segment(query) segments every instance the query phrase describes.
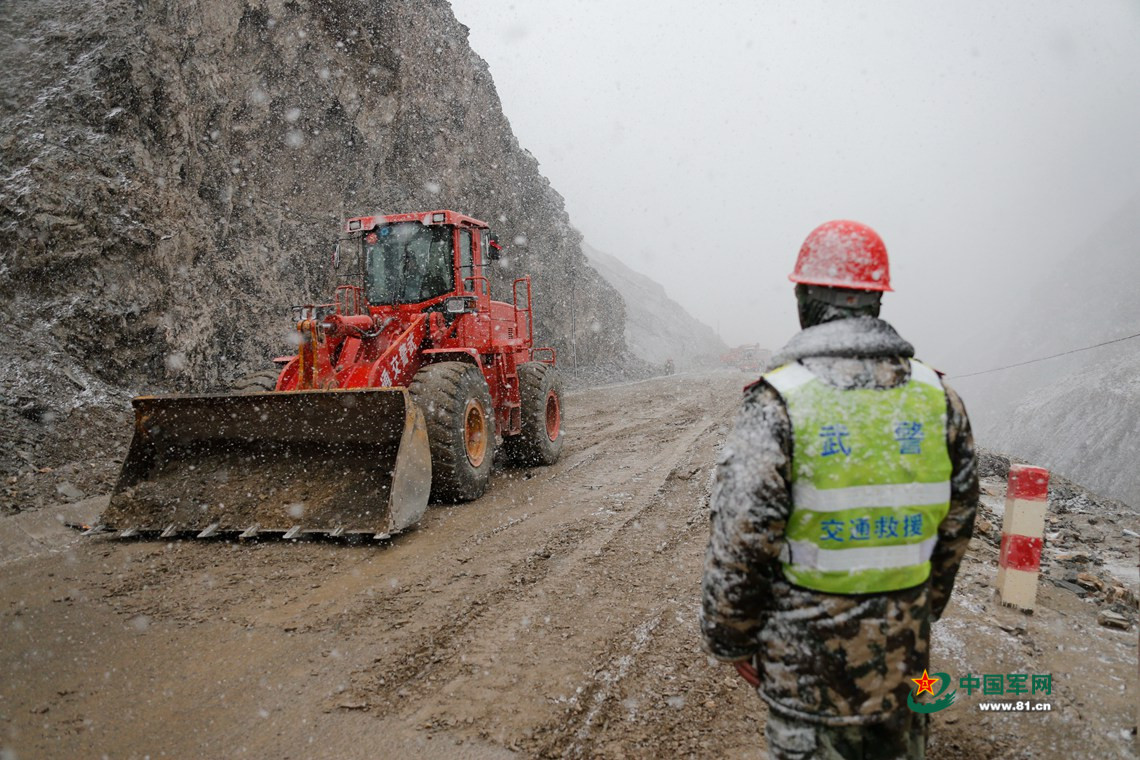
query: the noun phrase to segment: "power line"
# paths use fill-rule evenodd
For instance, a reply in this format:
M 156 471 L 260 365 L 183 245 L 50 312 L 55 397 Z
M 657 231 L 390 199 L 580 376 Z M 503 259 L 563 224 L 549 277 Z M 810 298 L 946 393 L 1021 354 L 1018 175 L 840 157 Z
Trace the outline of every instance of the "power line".
M 953 376 L 953 379 L 958 379 L 987 374 L 1043 361 L 1116 343 L 1140 337 L 1140 332 L 1132 335 L 1127 336 L 1080 348 L 1074 349 L 1056 354 L 982 371 L 960 375 Z

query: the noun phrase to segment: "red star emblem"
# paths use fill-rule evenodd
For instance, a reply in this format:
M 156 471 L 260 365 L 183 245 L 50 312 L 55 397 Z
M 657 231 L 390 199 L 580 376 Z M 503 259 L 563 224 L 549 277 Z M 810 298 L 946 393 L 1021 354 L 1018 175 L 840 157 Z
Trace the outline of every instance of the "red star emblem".
M 915 697 L 921 695 L 924 691 L 930 693 L 933 697 L 933 687 L 940 679 L 929 677 L 926 669 L 925 668 L 921 678 L 909 679 L 917 684 L 918 687 L 915 693 Z

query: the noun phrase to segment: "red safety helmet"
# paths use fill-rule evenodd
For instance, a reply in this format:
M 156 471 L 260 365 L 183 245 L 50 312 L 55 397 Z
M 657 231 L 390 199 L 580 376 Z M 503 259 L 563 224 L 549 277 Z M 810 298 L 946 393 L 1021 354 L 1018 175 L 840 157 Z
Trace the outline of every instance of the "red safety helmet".
M 889 263 L 885 245 L 877 233 L 868 226 L 855 221 L 837 220 L 824 223 L 811 232 L 801 247 L 793 273 L 788 276 L 791 281 L 811 285 L 871 291 L 891 291 L 889 279 Z

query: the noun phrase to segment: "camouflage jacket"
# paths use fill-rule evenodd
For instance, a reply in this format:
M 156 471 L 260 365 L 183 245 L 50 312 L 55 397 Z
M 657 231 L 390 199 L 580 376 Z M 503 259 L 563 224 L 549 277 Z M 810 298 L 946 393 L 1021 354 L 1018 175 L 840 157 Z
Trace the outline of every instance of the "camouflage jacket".
M 834 725 L 874 723 L 905 707 L 911 681 L 928 667 L 930 624 L 940 616 L 950 598 L 957 570 L 972 533 L 978 497 L 978 484 L 973 440 L 966 412 L 958 395 L 947 387 L 947 443 L 952 465 L 950 510 L 939 528 L 930 577 L 924 584 L 897 592 L 861 595 L 832 595 L 795 586 L 787 581 L 778 560 L 792 506 L 789 476 L 793 444 L 792 427 L 783 399 L 763 380 L 746 389 L 743 404 L 717 466 L 711 504 L 711 528 L 702 587 L 701 629 L 707 651 L 724 662 L 756 657 L 761 677 L 760 694 L 773 709 L 789 717 Z M 889 388 L 908 380 L 913 349 L 885 321 L 864 317 L 825 323 L 802 331 L 769 363 L 772 368 L 798 360 L 826 382 L 842 388 Z

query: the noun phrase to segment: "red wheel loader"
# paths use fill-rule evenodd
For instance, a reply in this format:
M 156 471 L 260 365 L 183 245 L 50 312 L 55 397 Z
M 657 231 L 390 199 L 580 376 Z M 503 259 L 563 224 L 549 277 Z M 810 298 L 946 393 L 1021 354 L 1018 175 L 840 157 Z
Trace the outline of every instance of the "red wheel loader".
M 485 222 L 449 210 L 349 218 L 333 259 L 351 264 L 347 283 L 336 287 L 334 302 L 295 308 L 297 353 L 276 360 L 280 369 L 243 378 L 229 394 L 147 396 L 134 399 L 135 432 L 111 500 L 94 531 L 171 535 L 260 534 L 364 534 L 385 538 L 417 523 L 431 499 L 465 502 L 483 494 L 497 448 L 521 464 L 552 464 L 562 450 L 562 389 L 553 348 L 534 348 L 530 277 L 513 280 L 511 303 L 492 300 L 486 268 L 499 249 Z

